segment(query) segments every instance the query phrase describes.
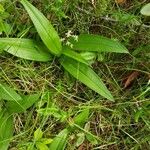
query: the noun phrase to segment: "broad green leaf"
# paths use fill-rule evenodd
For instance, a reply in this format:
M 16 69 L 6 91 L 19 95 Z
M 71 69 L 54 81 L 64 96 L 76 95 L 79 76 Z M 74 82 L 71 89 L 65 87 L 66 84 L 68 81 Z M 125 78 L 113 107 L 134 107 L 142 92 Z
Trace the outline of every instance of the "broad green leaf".
M 34 133 L 34 137 L 35 141 L 37 141 L 41 139 L 43 135 L 43 133 L 41 129 L 39 127 Z
M 55 137 L 50 145 L 49 150 L 64 150 L 66 146 L 67 142 L 67 138 L 69 133 L 68 129 L 65 129 L 63 130 Z
M 36 142 L 36 146 L 38 150 L 49 150 L 48 146 L 41 142 Z
M 80 36 L 79 34 L 78 41 L 71 39 L 70 41 L 73 46 L 73 48 L 72 49 L 80 51 L 87 51 L 104 52 L 109 52 L 124 53 L 128 53 L 127 49 L 121 44 L 117 41 L 115 41 L 105 37 L 97 35 L 85 34 L 81 34 Z
M 89 109 L 86 109 L 81 112 L 76 116 L 75 115 L 74 122 L 74 123 L 82 127 L 83 127 L 86 122 L 88 121 L 89 113 Z
M 6 105 L 7 110 L 11 113 L 19 113 L 24 112 L 30 107 L 39 99 L 40 95 L 41 94 L 32 94 L 34 95 L 30 95 L 22 96 L 22 100 L 18 102 L 12 101 L 7 102 Z
M 44 43 L 50 51 L 51 52 L 56 55 L 60 55 L 61 53 L 62 48 L 61 46 L 61 42 L 59 37 L 57 33 L 47 18 L 36 8 L 26 0 L 21 0 L 21 2 L 25 8 L 29 15 L 34 25 L 37 30 L 37 31 L 41 38 Z
M 80 54 L 89 64 L 93 64 L 95 61 L 97 56 L 96 52 L 92 52 L 86 51 L 84 52 L 80 52 Z M 100 52 L 99 54 L 101 54 Z
M 87 65 L 89 65 L 87 61 L 78 53 L 74 51 L 70 48 L 65 46 L 66 47 L 63 47 L 62 55 L 63 53 L 64 55 L 76 60 Z
M 92 133 L 91 135 L 89 131 L 90 129 L 90 122 L 87 122 L 85 125 L 84 130 L 88 132 L 85 133 L 86 138 L 91 144 L 96 145 L 98 144 L 97 136 L 96 138 Z
M 83 143 L 85 139 L 85 134 L 84 133 L 80 133 L 76 135 L 78 136 L 75 146 L 76 145 L 78 148 L 82 143 L 83 145 Z
M 96 57 L 96 53 L 94 52 L 90 52 L 86 51 L 88 52 L 81 52 L 80 54 L 85 60 L 89 61 L 93 61 Z
M 44 144 L 47 145 L 51 143 L 52 143 L 53 140 L 51 139 L 46 138 L 43 138 L 39 140 Z
M 145 16 L 150 16 L 150 3 L 146 4 L 141 10 L 141 14 Z
M 0 111 L 0 150 L 7 150 L 9 145 L 10 140 L 13 135 L 13 116 L 8 114 L 5 110 L 4 111 Z
M 96 73 L 88 66 L 84 64 L 78 62 L 72 59 L 65 57 L 63 58 L 65 59 L 61 59 L 61 63 L 62 65 L 65 69 L 66 70 L 73 76 L 79 80 L 90 88 L 104 97 L 112 101 L 114 100 L 113 97 L 110 92 L 106 87 L 105 85 Z
M 92 136 L 92 135 L 87 133 L 86 136 L 87 140 L 93 145 L 97 145 L 98 143 L 97 139 Z
M 0 38 L 0 48 L 4 49 L 4 50 L 13 55 L 18 57 L 30 60 L 46 62 L 46 61 L 50 61 L 51 60 L 51 56 L 47 49 L 43 44 L 35 42 L 35 41 L 28 39 L 11 38 Z
M 3 13 L 5 10 L 2 4 L 0 4 L 0 13 Z
M 17 102 L 22 100 L 21 96 L 18 94 L 11 88 L 7 85 L 0 83 L 0 99 L 3 99 L 4 100 Z

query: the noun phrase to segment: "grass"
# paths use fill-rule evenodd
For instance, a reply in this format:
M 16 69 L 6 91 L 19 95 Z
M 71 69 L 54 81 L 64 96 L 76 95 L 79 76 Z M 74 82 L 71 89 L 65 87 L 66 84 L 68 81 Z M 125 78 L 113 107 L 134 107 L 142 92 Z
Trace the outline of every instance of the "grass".
M 14 57 L 11 55 L 3 53 L 0 56 L 0 80 L 8 84 L 20 93 L 29 94 L 36 92 L 40 92 L 42 96 L 39 102 L 23 114 L 15 114 L 14 119 L 15 126 L 14 135 L 10 146 L 10 150 L 26 150 L 29 142 L 34 143 L 34 133 L 38 127 L 42 129 L 45 138 L 54 138 L 59 132 L 65 128 L 73 117 L 84 108 L 90 108 L 90 115 L 86 125 L 90 125 L 89 130 L 87 131 L 83 128 L 79 128 L 69 136 L 66 149 L 71 150 L 76 149 L 80 150 L 83 149 L 87 150 L 98 149 L 118 150 L 122 149 L 127 150 L 129 149 L 134 150 L 148 150 L 150 146 L 150 142 L 149 102 L 150 98 L 149 93 L 149 74 L 150 70 L 149 59 L 145 57 L 146 52 L 140 53 L 136 56 L 123 55 L 119 56 L 114 54 L 102 54 L 102 61 L 96 62 L 93 66 L 98 74 L 102 77 L 103 81 L 107 83 L 107 86 L 110 90 L 115 98 L 115 103 L 103 100 L 103 98 L 86 87 L 59 68 L 58 63 L 55 59 L 53 61 L 46 63 L 40 63 L 28 61 Z M 139 1 L 135 0 L 124 4 L 117 4 L 113 1 L 99 0 L 93 3 L 90 1 L 79 1 L 73 2 L 68 0 L 58 1 L 59 2 L 53 1 L 51 3 L 47 0 L 39 1 L 32 0 L 33 4 L 45 14 L 51 21 L 62 37 L 63 38 L 70 29 L 74 34 L 83 33 L 92 33 L 99 34 L 116 39 L 119 39 L 129 50 L 131 54 L 137 48 L 142 45 L 146 45 L 150 44 L 150 31 L 149 26 L 143 26 L 139 29 L 141 23 L 142 17 L 139 13 L 142 5 L 146 4 L 149 1 Z M 27 14 L 20 5 L 15 1 L 11 2 L 9 0 L 3 3 L 6 12 L 10 14 L 4 21 L 10 23 L 11 35 L 21 37 L 39 38 Z M 62 111 L 66 112 L 70 120 L 64 121 L 62 121 L 52 115 L 44 116 L 38 113 L 38 109 L 50 107 L 53 103 Z M 79 133 L 84 133 L 88 132 L 98 139 L 98 143 L 94 145 L 86 139 L 82 142 L 80 146 L 76 147 L 77 141 L 79 138 Z M 128 88 L 124 89 L 124 80 L 135 70 L 141 73 Z M 0 37 L 9 36 L 9 34 L 2 33 Z M 16 19 L 14 20 L 14 15 Z

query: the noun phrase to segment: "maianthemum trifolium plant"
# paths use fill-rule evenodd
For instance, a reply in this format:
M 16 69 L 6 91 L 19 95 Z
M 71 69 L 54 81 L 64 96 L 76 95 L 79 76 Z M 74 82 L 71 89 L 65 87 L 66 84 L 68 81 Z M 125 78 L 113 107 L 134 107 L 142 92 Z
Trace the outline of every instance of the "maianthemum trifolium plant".
M 74 77 L 105 98 L 109 100 L 114 101 L 113 96 L 99 77 L 92 69 L 90 62 L 87 58 L 86 54 L 90 52 L 94 53 L 109 52 L 124 53 L 128 53 L 127 49 L 121 44 L 117 41 L 112 40 L 98 35 L 84 34 L 80 35 L 76 38 L 72 38 L 68 39 L 69 46 L 67 46 L 65 42 L 61 42 L 61 38 L 60 38 L 48 19 L 36 8 L 26 0 L 22 0 L 20 1 L 28 13 L 42 41 L 41 42 L 30 39 L 20 38 L 0 38 L 0 49 L 5 51 L 15 56 L 29 60 L 42 62 L 46 62 L 51 61 L 53 56 L 57 57 L 60 63 L 66 71 L 67 71 Z M 7 150 L 10 141 L 13 134 L 13 113 L 23 112 L 39 99 L 40 95 L 39 94 L 29 95 L 20 95 L 6 85 L 1 83 L 0 84 L 0 100 L 6 100 L 6 107 L 5 109 L 2 107 L 3 101 L 0 101 L 0 145 L 0 149 Z M 70 131 L 70 127 L 67 127 L 59 133 L 57 137 L 53 141 L 50 145 L 49 149 L 54 150 L 64 149 L 66 144 L 66 139 Z M 73 120 L 79 126 L 84 123 L 85 118 L 88 118 L 89 110 L 84 110 Z
M 90 52 L 96 52 L 98 53 L 105 52 L 128 53 L 127 49 L 122 45 L 118 42 L 101 36 L 95 35 L 85 34 L 79 35 L 75 41 L 73 38 L 69 39 L 71 46 L 67 46 L 61 42 L 61 40 L 57 33 L 47 18 L 36 8 L 26 0 L 21 0 L 21 2 L 28 13 L 38 33 L 41 38 L 42 42 L 36 41 L 30 39 L 18 38 L 0 38 L 0 47 L 7 52 L 19 57 L 30 60 L 45 62 L 50 61 L 52 57 L 52 54 L 58 57 L 60 63 L 64 68 L 66 70 L 73 76 L 79 80 L 93 90 L 109 100 L 114 100 L 114 99 L 110 92 L 96 73 L 92 69 L 89 63 L 83 55 L 83 53 Z

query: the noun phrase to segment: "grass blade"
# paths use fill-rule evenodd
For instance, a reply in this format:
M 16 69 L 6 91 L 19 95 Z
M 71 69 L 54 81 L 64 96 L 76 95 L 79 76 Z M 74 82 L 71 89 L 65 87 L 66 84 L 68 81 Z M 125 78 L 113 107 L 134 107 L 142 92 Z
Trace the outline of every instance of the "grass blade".
M 29 15 L 34 25 L 37 30 L 37 31 L 41 38 L 44 43 L 50 51 L 51 52 L 56 55 L 60 55 L 62 49 L 61 46 L 61 42 L 59 37 L 57 33 L 47 18 L 36 8 L 26 0 L 21 0 L 21 2 L 25 8 Z
M 109 52 L 124 53 L 128 53 L 128 50 L 121 44 L 117 41 L 115 41 L 105 37 L 97 35 L 85 34 L 81 34 L 80 36 L 79 34 L 78 41 L 71 39 L 71 41 L 70 41 L 73 45 L 73 49 L 75 50 L 84 51 L 88 51 L 105 52 Z
M 66 70 L 73 76 L 79 80 L 90 88 L 104 97 L 112 101 L 114 100 L 113 97 L 110 92 L 106 87 L 102 81 L 96 73 L 88 66 L 84 64 L 78 62 L 74 60 L 67 57 L 64 57 L 64 59 L 61 59 L 61 63 L 62 65 L 65 69 Z
M 49 52 L 48 52 L 46 47 L 42 44 L 41 44 L 29 39 L 10 38 L 0 38 L 0 48 L 2 44 L 2 46 L 4 50 L 13 55 L 18 57 L 30 60 L 46 62 L 46 61 L 50 61 L 51 60 L 51 56 Z

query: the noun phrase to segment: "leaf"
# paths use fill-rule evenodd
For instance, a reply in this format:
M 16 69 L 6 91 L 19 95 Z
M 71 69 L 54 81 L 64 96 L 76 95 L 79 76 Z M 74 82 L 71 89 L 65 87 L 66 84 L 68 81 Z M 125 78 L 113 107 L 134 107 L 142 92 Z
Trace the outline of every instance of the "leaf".
M 72 49 L 80 51 L 88 51 L 105 52 L 109 52 L 124 53 L 128 53 L 127 49 L 121 44 L 117 41 L 115 41 L 105 37 L 97 35 L 85 34 L 81 34 L 80 36 L 79 34 L 78 41 L 71 39 L 70 42 L 71 43 L 73 44 L 73 48 Z
M 4 100 L 17 102 L 22 100 L 21 96 L 18 94 L 11 88 L 7 85 L 0 83 L 0 99 L 4 99 Z
M 137 71 L 133 71 L 127 78 L 125 82 L 124 87 L 125 88 L 129 87 L 134 80 L 138 77 L 140 73 Z
M 142 7 L 141 11 L 140 11 L 142 15 L 146 16 L 150 16 L 150 3 L 146 4 L 146 5 Z
M 9 145 L 10 139 L 13 135 L 13 116 L 8 114 L 5 110 L 4 111 L 0 111 L 0 150 L 7 150 Z
M 88 121 L 89 113 L 89 109 L 84 109 L 83 111 L 76 116 L 75 115 L 74 122 L 74 123 L 82 127 L 83 127 L 86 122 Z
M 51 60 L 51 56 L 49 52 L 48 52 L 46 47 L 43 44 L 35 42 L 35 41 L 28 39 L 11 38 L 0 38 L 0 47 L 2 48 L 9 53 L 15 56 L 26 59 L 31 60 L 38 61 L 42 61 L 44 62 L 49 61 Z
M 69 134 L 68 129 L 65 129 L 63 130 L 54 138 L 52 143 L 51 144 L 49 148 L 49 150 L 64 150 L 66 146 L 67 142 L 68 132 Z
M 64 111 L 60 109 L 55 106 L 53 106 L 51 107 L 38 109 L 37 112 L 42 115 L 46 116 L 50 116 L 51 115 L 58 119 L 62 121 L 65 121 L 67 117 L 67 113 Z
M 37 141 L 41 139 L 43 135 L 43 133 L 41 129 L 39 127 L 34 133 L 34 137 L 35 141 Z
M 7 36 L 11 33 L 11 31 L 12 27 L 9 25 L 11 24 L 9 24 L 5 21 L 0 18 L 0 33 L 1 35 L 3 31 Z
M 4 13 L 5 11 L 5 10 L 2 4 L 0 4 L 0 13 Z
M 48 116 L 52 115 L 58 119 L 60 119 L 62 116 L 60 112 L 57 108 L 53 107 L 49 108 L 42 108 L 37 110 L 38 113 L 44 115 L 44 116 Z
M 96 138 L 95 138 L 90 134 L 87 133 L 86 136 L 87 140 L 93 145 L 95 145 L 99 144 Z
M 83 144 L 83 143 L 85 139 L 85 134 L 84 133 L 80 133 L 76 135 L 78 136 L 76 143 L 77 148 L 78 147 L 82 144 Z
M 52 143 L 53 140 L 51 139 L 45 138 L 40 139 L 41 142 L 46 145 Z
M 40 150 L 49 150 L 48 146 L 41 142 L 37 142 L 36 145 L 37 149 Z
M 96 57 L 96 53 L 94 52 L 81 52 L 80 54 L 85 60 L 89 61 L 93 61 Z
M 89 122 L 85 124 L 84 130 L 87 131 L 85 134 L 87 140 L 93 145 L 97 145 L 98 143 L 97 139 L 94 135 L 89 132 L 90 128 L 90 122 Z M 100 144 L 100 143 L 99 142 L 99 144 Z
M 26 0 L 21 0 L 21 2 L 25 8 L 29 15 L 36 29 L 42 40 L 47 47 L 50 51 L 51 52 L 56 55 L 60 55 L 61 53 L 62 48 L 61 46 L 61 42 L 59 37 L 57 33 L 47 18 L 36 8 Z
M 137 110 L 134 116 L 134 119 L 136 123 L 138 122 L 141 116 L 143 116 L 143 109 L 139 109 L 138 112 Z
M 40 95 L 41 94 L 32 94 L 34 95 L 30 95 L 22 96 L 22 100 L 17 103 L 15 101 L 11 102 L 10 101 L 6 103 L 6 107 L 9 112 L 12 113 L 19 113 L 24 112 L 30 107 L 39 99 Z
M 112 101 L 114 101 L 114 99 L 110 92 L 106 87 L 102 81 L 96 73 L 88 66 L 84 64 L 78 62 L 72 59 L 65 57 L 63 58 L 65 59 L 61 59 L 61 63 L 62 65 L 65 69 L 66 70 L 73 76 L 79 80 L 90 88 L 104 97 Z
M 89 65 L 89 63 L 78 53 L 72 50 L 68 47 L 64 46 L 66 47 L 63 47 L 62 55 L 63 53 L 64 55 L 76 60 L 87 65 Z
M 34 147 L 34 143 L 31 143 L 31 142 L 27 144 L 27 150 L 38 150 Z
M 86 52 L 81 52 L 80 55 L 90 64 L 94 63 L 96 59 L 97 54 L 95 52 L 91 52 L 85 51 Z M 99 53 L 99 55 L 100 55 L 100 54 Z

